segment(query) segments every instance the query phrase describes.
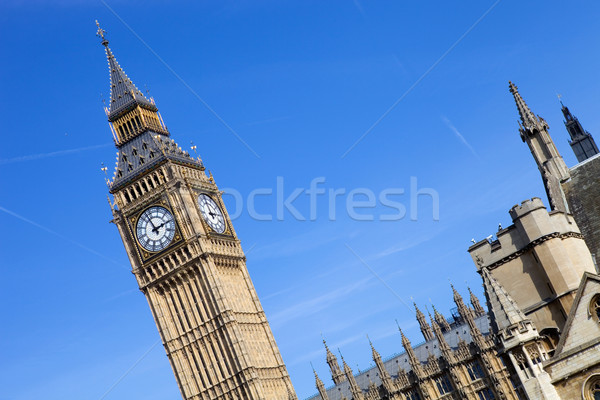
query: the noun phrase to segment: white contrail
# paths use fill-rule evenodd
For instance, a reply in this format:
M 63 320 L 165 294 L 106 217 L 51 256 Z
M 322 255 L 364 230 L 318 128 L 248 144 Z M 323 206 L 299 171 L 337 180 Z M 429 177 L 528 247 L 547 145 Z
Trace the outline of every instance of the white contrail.
M 481 158 L 470 144 L 458 130 L 451 122 L 450 120 L 443 116 L 441 116 L 442 119 L 449 129 L 452 130 L 462 143 L 472 152 L 474 156 L 480 160 Z
M 0 211 L 12 216 L 22 221 L 34 226 L 70 243 L 88 252 L 106 260 L 125 269 L 130 269 L 122 263 L 104 255 L 101 253 L 78 242 L 71 239 L 55 231 L 12 211 L 0 206 Z
M 46 158 L 60 156 L 77 153 L 85 151 L 97 149 L 112 146 L 114 143 L 105 143 L 105 144 L 83 147 L 80 148 L 63 150 L 46 153 L 35 154 L 16 157 L 10 158 L 0 159 L 0 165 L 22 162 L 31 161 Z

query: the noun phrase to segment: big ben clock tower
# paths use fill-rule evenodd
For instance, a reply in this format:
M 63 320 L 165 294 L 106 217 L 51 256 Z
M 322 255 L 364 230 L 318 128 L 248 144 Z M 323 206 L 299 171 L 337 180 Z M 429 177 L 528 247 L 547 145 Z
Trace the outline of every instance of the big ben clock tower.
M 118 228 L 140 289 L 147 299 L 182 395 L 184 399 L 248 399 L 283 400 L 296 399 L 292 384 L 246 267 L 244 254 L 222 201 L 220 193 L 212 177 L 207 177 L 201 160 L 192 157 L 172 140 L 153 100 L 145 97 L 127 76 L 117 62 L 102 31 L 99 27 L 98 32 L 106 51 L 110 71 L 111 91 L 110 105 L 106 109 L 118 156 L 114 177 L 109 183 L 112 196 L 113 221 Z

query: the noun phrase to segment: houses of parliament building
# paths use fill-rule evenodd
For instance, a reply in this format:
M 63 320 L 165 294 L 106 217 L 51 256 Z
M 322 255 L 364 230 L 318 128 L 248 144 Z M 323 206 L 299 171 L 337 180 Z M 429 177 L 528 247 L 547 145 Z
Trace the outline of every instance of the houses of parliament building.
M 520 115 L 519 134 L 528 146 L 539 169 L 547 193 L 548 203 L 534 197 L 509 209 L 513 224 L 498 230 L 494 238 L 473 243 L 468 250 L 483 283 L 487 310 L 471 292 L 466 299 L 452 286 L 456 312 L 448 319 L 435 310 L 427 317 L 415 303 L 416 317 L 425 342 L 414 347 L 400 329 L 404 352 L 384 359 L 371 342 L 374 367 L 355 374 L 344 359 L 338 360 L 324 341 L 324 359 L 330 367 L 333 385 L 326 385 L 315 372 L 317 394 L 310 400 L 367 400 L 386 399 L 419 400 L 450 399 L 497 400 L 577 399 L 600 400 L 600 279 L 595 262 L 600 250 L 600 154 L 593 138 L 564 105 L 562 109 L 571 145 L 579 163 L 569 169 L 551 139 L 547 122 L 532 112 L 513 83 L 508 84 Z M 291 400 L 298 399 L 245 264 L 245 257 L 212 175 L 206 173 L 202 160 L 183 151 L 171 137 L 153 100 L 140 92 L 118 63 L 101 28 L 97 29 L 108 60 L 111 90 L 110 103 L 105 109 L 117 151 L 116 171 L 109 183 L 111 211 L 140 289 L 146 297 L 183 398 L 187 400 L 231 399 Z

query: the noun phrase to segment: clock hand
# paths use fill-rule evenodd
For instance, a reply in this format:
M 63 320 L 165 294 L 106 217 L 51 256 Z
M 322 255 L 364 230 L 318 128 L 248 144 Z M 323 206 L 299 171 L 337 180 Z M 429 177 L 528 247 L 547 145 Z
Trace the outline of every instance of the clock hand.
M 165 222 L 164 220 L 161 225 L 160 223 L 160 225 L 156 227 L 156 231 L 164 226 L 166 225 L 164 224 L 166 224 L 170 221 Z

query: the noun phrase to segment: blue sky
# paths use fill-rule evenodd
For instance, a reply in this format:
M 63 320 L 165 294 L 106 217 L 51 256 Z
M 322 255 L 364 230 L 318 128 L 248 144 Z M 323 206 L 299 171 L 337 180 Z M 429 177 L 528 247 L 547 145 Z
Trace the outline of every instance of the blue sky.
M 2 146 L 0 150 L 1 272 L 0 383 L 4 389 L 0 399 L 78 399 L 179 398 L 178 390 L 145 299 L 138 290 L 116 228 L 111 223 L 101 162 L 113 169 L 115 152 L 100 99 L 109 95 L 109 77 L 104 53 L 95 34 L 95 18 L 102 23 L 117 59 L 136 84 L 154 97 L 173 138 L 186 149 L 192 140 L 221 188 L 235 188 L 245 199 L 255 188 L 275 189 L 278 176 L 283 178 L 285 196 L 323 176 L 325 190 L 367 188 L 377 195 L 386 189 L 409 188 L 411 176 L 417 178 L 419 188 L 433 188 L 440 195 L 439 222 L 432 219 L 432 201 L 421 197 L 417 219 L 357 221 L 347 215 L 341 198 L 335 221 L 328 219 L 329 198 L 317 197 L 315 220 L 299 221 L 286 212 L 282 221 L 257 221 L 244 212 L 233 223 L 247 253 L 248 267 L 300 399 L 315 392 L 310 362 L 330 385 L 321 339 L 322 332 L 333 349 L 339 347 L 354 370 L 371 365 L 367 333 L 384 357 L 402 350 L 395 319 L 415 344 L 422 340 L 410 304 L 411 297 L 423 308 L 432 302 L 447 315 L 452 307 L 449 278 L 464 295 L 468 284 L 481 297 L 481 283 L 467 251 L 471 238 L 481 239 L 495 232 L 499 222 L 509 226 L 508 208 L 529 197 L 545 195 L 532 157 L 518 135 L 517 114 L 507 83 L 513 80 L 532 109 L 547 120 L 558 148 L 569 166 L 576 161 L 568 145 L 556 93 L 592 134 L 600 135 L 597 109 L 599 89 L 599 4 L 590 1 L 500 2 L 475 26 L 494 1 L 441 2 L 275 1 L 208 2 L 41 0 L 5 1 L 0 5 Z M 276 196 L 258 197 L 256 210 L 276 215 Z M 345 157 L 341 157 L 397 100 L 402 99 Z M 309 197 L 303 193 L 293 204 L 308 217 Z M 391 211 L 380 204 L 372 211 L 377 216 Z M 435 62 L 468 32 L 439 63 Z M 219 119 L 248 144 L 250 151 Z M 408 194 L 395 199 L 408 205 Z

